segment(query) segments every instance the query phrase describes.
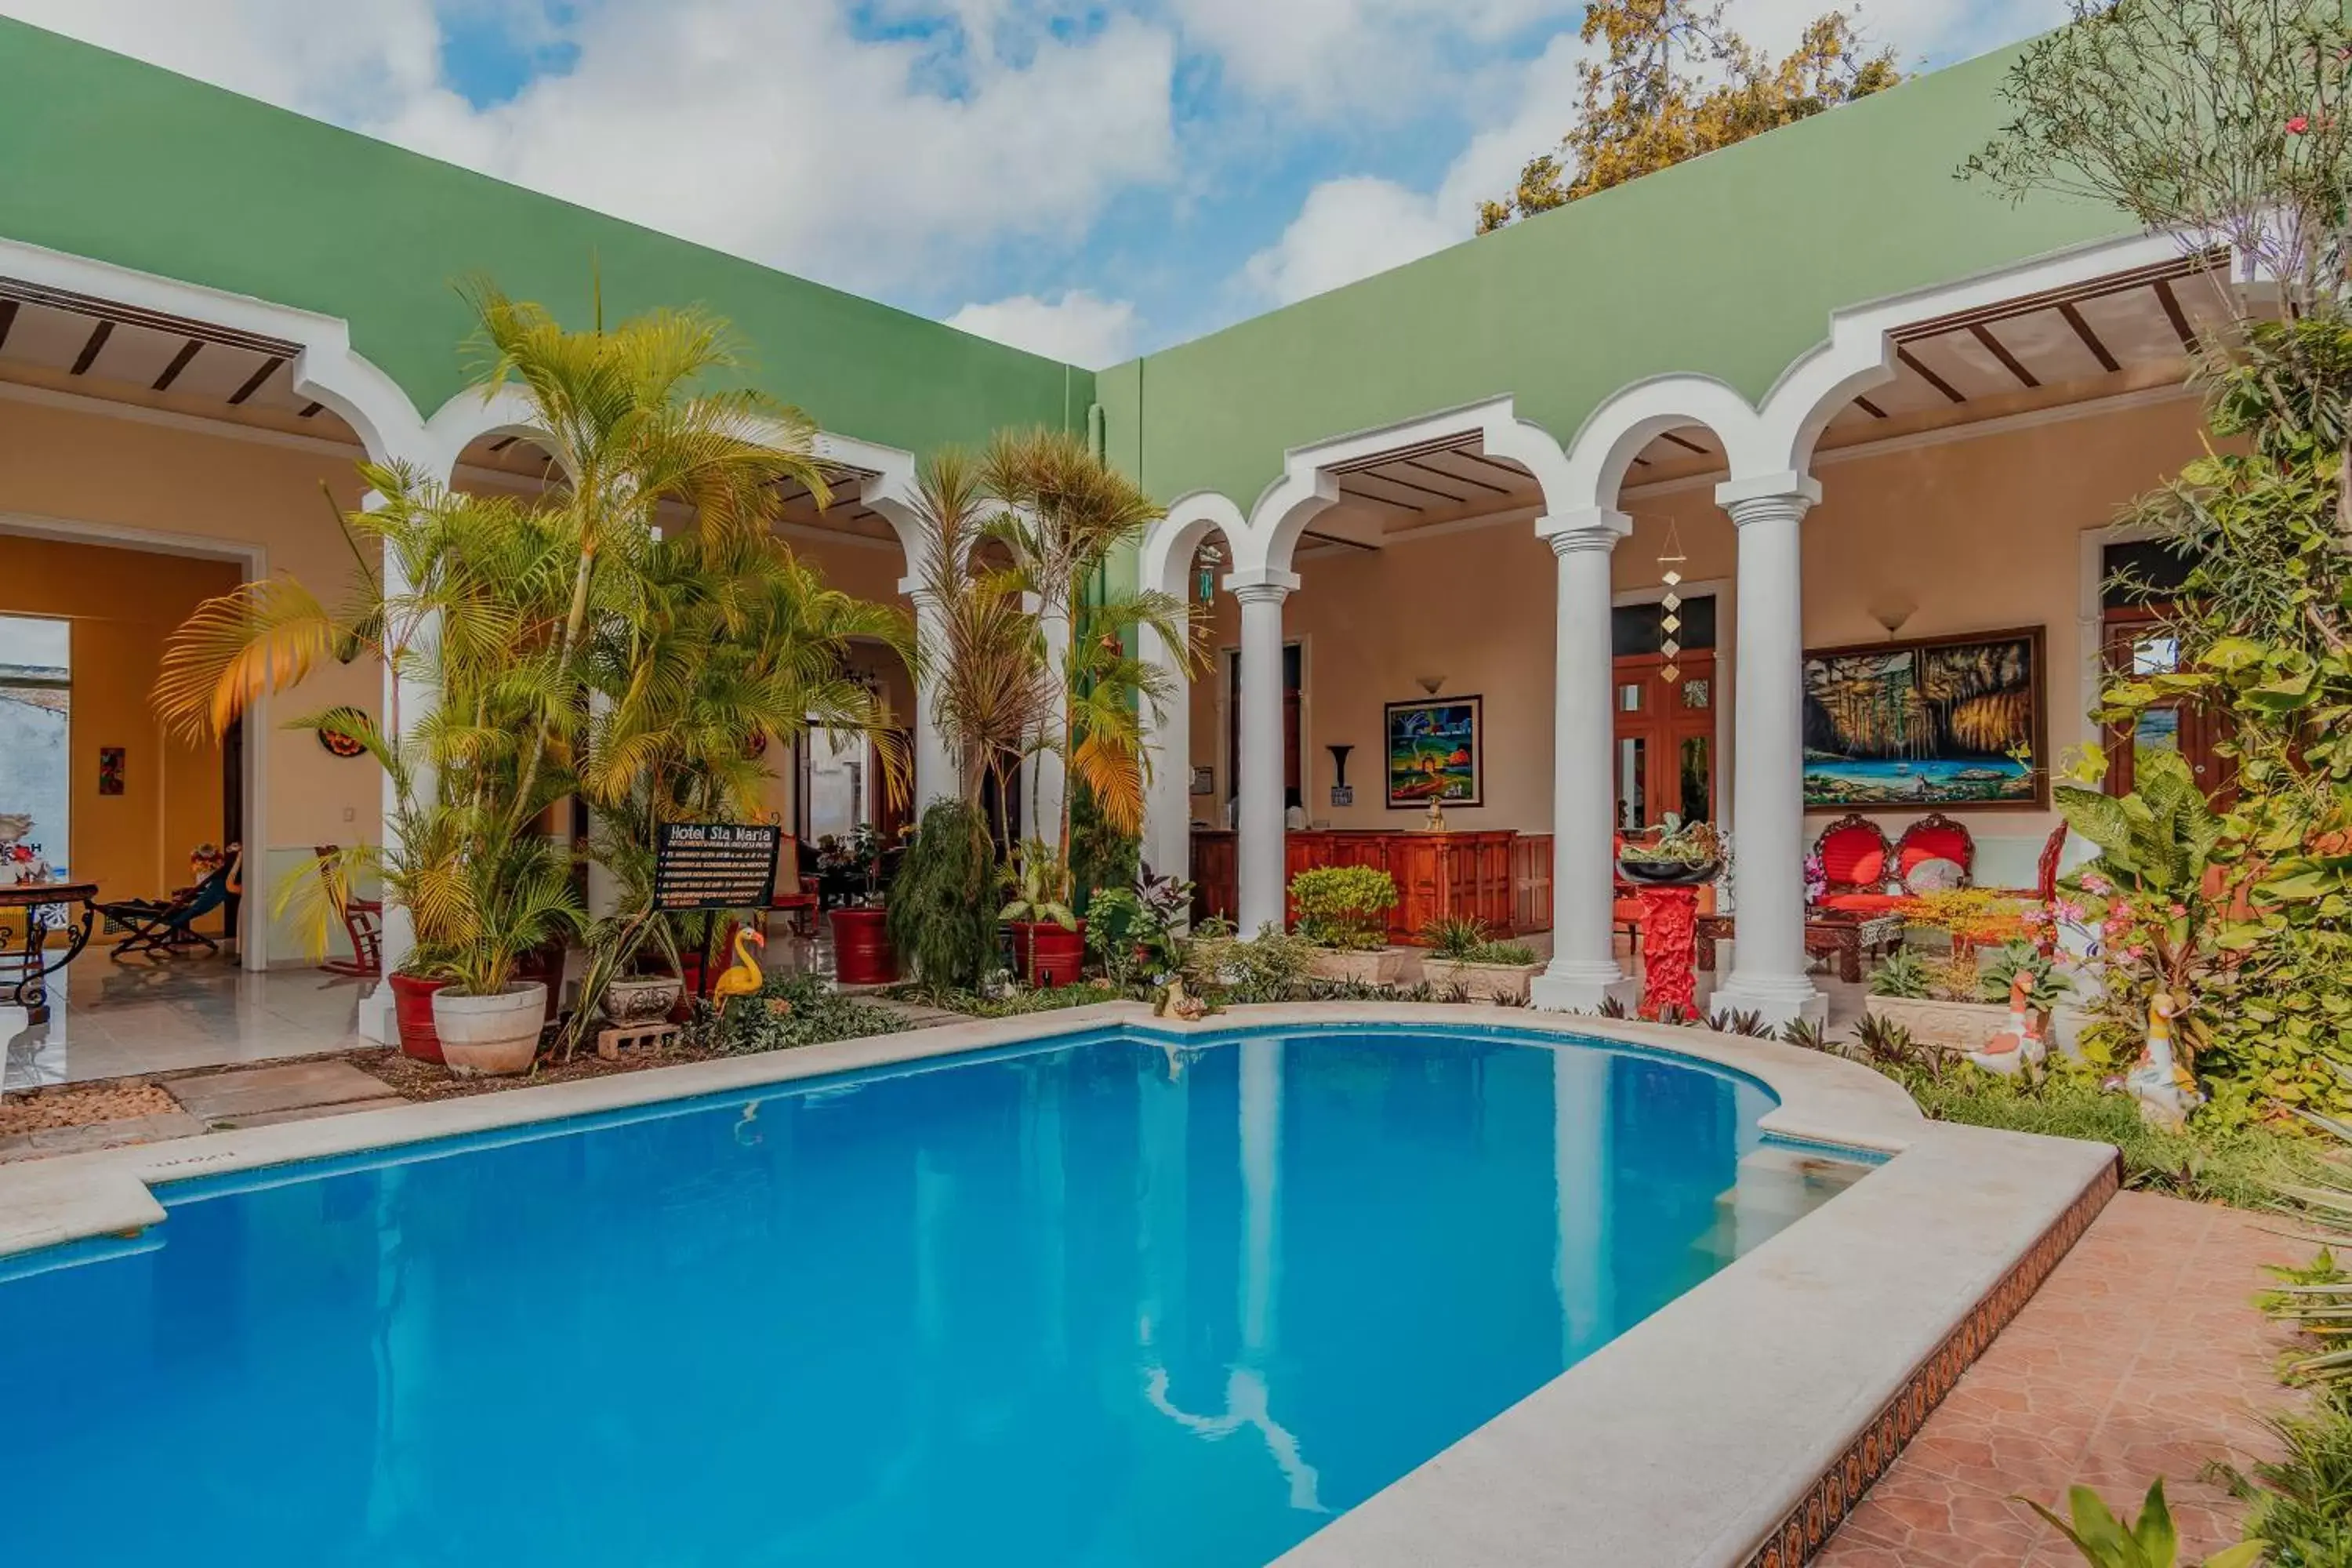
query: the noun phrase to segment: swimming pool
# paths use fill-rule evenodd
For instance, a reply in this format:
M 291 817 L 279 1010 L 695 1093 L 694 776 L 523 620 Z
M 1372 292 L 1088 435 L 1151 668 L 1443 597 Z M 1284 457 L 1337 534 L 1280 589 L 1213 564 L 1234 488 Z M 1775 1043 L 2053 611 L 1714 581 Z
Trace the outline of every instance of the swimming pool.
M 11 1562 L 283 1564 L 1259 1563 L 1276 1556 L 1689 1289 L 1838 1185 L 1757 1131 L 1772 1097 L 1745 1077 L 1664 1055 L 1509 1030 L 1359 1026 L 1172 1037 L 1120 1030 L 436 1146 L 159 1188 L 171 1217 L 135 1244 L 0 1284 L 0 1365 Z

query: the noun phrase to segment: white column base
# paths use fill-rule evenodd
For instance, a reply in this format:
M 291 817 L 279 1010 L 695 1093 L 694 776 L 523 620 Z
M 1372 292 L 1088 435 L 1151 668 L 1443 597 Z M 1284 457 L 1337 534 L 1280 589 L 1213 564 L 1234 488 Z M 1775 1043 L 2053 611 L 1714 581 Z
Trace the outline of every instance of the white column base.
M 393 994 L 387 980 L 380 980 L 373 989 L 359 1000 L 356 1031 L 363 1037 L 379 1045 L 396 1047 L 399 1043 Z
M 1615 962 L 1557 960 L 1530 986 L 1530 1005 L 1539 1010 L 1598 1015 L 1607 1002 L 1613 1000 L 1631 1010 L 1638 997 L 1638 983 L 1626 975 Z
M 1740 1012 L 1754 1012 L 1776 1029 L 1801 1017 L 1819 1026 L 1827 1025 L 1828 998 L 1804 978 L 1743 977 L 1736 974 L 1715 991 L 1706 1005 L 1709 1017 Z

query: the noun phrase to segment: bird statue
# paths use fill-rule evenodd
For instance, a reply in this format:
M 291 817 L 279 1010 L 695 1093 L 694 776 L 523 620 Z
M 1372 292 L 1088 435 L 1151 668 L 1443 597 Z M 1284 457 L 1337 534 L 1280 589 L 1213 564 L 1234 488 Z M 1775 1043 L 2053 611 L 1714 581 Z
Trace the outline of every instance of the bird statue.
M 717 977 L 710 993 L 721 1016 L 725 1013 L 728 1001 L 733 997 L 756 995 L 764 983 L 761 971 L 749 951 L 751 945 L 765 946 L 765 937 L 754 928 L 745 926 L 738 928 L 733 943 L 734 964 Z
M 2186 999 L 2160 989 L 2149 1000 L 2147 1033 L 2143 1056 L 2123 1081 L 2126 1091 L 2140 1101 L 2142 1117 L 2156 1125 L 2177 1129 L 2185 1125 L 2187 1114 L 2205 1099 L 2173 1054 L 2171 1022 L 2186 1007 Z
M 1968 1053 L 1970 1062 L 1989 1071 L 2009 1077 L 2040 1065 L 2046 1056 L 2046 1044 L 2042 1038 L 2038 1016 L 2030 1007 L 2032 976 L 2021 967 L 2012 977 L 2010 1000 L 2010 1028 L 1992 1037 L 1982 1049 Z

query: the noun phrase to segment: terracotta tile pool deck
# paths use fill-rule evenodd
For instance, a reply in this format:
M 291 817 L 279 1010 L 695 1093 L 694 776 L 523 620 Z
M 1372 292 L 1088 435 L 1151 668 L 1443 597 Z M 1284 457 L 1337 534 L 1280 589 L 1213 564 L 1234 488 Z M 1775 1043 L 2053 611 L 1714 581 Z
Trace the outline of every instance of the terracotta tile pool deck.
M 2243 1464 L 2270 1451 L 2258 1413 L 2290 1402 L 2275 1373 L 2285 1337 L 2251 1304 L 2268 1279 L 2262 1266 L 2304 1260 L 2309 1252 L 2260 1215 L 2128 1192 L 2117 1195 L 2027 1306 L 1958 1384 L 1814 1562 L 1822 1568 L 2004 1568 L 2080 1563 L 2074 1550 L 2012 1495 L 2034 1497 L 2062 1513 L 2068 1486 L 2089 1484 L 2116 1509 L 2136 1510 L 2149 1479 L 2161 1475 L 2190 1563 L 2237 1541 L 2242 1509 L 2199 1473 L 2215 1458 Z

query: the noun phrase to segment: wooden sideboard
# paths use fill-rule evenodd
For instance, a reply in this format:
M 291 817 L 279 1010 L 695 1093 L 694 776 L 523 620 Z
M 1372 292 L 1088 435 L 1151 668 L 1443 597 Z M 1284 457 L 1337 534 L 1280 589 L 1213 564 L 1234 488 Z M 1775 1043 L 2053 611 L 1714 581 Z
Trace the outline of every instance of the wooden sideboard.
M 1293 831 L 1286 835 L 1286 883 L 1303 870 L 1329 866 L 1366 866 L 1387 872 L 1398 886 L 1400 900 L 1390 920 L 1392 942 L 1419 943 L 1431 925 L 1448 916 L 1475 918 L 1497 934 L 1549 929 L 1552 837 L 1507 831 L 1413 832 L 1410 831 Z M 1238 870 L 1237 835 L 1230 830 L 1195 829 L 1192 836 L 1195 918 L 1236 918 Z M 1286 909 L 1286 918 L 1295 921 L 1296 910 Z

